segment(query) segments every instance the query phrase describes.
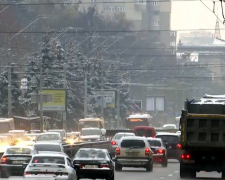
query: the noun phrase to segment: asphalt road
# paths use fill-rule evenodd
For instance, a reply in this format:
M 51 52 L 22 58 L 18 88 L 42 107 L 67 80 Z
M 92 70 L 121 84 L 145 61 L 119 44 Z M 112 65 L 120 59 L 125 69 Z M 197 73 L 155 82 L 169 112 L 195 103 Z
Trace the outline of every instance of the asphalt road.
M 155 180 L 180 180 L 179 173 L 179 164 L 177 161 L 173 160 L 169 160 L 169 163 L 167 168 L 160 167 L 162 166 L 160 165 L 155 165 L 153 169 L 153 172 L 146 172 L 145 169 L 139 168 L 123 168 L 123 171 L 119 172 L 116 172 L 115 176 L 115 180 L 139 180 L 141 177 L 141 180 L 150 180 L 148 179 Z M 201 173 L 197 173 L 197 179 L 203 180 L 216 179 L 221 178 L 221 174 L 214 172 L 206 173 L 208 172 L 199 172 Z M 11 177 L 7 180 L 21 180 L 24 178 L 20 177 Z M 187 179 L 185 180 L 190 180 L 188 179 Z

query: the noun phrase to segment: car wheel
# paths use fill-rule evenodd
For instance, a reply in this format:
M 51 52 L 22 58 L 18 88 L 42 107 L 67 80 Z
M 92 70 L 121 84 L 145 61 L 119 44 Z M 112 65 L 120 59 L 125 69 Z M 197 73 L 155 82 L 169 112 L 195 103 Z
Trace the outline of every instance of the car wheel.
M 116 163 L 115 164 L 115 170 L 118 171 L 122 171 L 122 166 Z
M 221 179 L 225 179 L 225 171 L 222 171 L 222 174 Z
M 162 163 L 162 167 L 167 167 L 168 163 L 167 159 L 165 157 Z
M 0 174 L 1 172 L 1 178 L 9 178 L 9 172 L 6 170 L 1 170 Z
M 152 162 L 150 163 L 146 166 L 146 170 L 147 172 L 151 172 L 153 169 L 153 163 Z
M 114 174 L 110 177 L 106 178 L 106 180 L 114 180 Z

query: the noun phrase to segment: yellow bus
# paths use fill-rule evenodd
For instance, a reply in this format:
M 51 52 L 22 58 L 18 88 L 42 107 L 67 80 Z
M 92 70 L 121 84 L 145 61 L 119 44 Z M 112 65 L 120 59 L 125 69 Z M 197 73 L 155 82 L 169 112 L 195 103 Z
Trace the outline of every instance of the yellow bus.
M 104 126 L 104 119 L 100 118 L 83 118 L 85 119 L 80 119 L 78 123 L 78 131 L 81 131 L 82 128 L 100 128 L 100 129 L 104 128 L 105 124 Z

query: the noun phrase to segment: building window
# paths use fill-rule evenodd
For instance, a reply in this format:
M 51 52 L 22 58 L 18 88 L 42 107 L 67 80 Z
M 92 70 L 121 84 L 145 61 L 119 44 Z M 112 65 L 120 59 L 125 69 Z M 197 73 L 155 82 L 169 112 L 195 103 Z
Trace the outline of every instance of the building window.
M 159 6 L 159 1 L 152 1 L 151 4 L 151 6 Z
M 137 0 L 135 1 L 139 4 L 146 4 L 146 0 Z
M 175 42 L 170 42 L 170 46 L 175 46 Z
M 176 32 L 172 31 L 171 33 L 170 31 L 170 36 L 176 36 Z
M 160 21 L 155 21 L 154 24 L 154 26 L 159 26 L 160 25 Z
M 159 15 L 159 11 L 154 11 L 154 15 Z

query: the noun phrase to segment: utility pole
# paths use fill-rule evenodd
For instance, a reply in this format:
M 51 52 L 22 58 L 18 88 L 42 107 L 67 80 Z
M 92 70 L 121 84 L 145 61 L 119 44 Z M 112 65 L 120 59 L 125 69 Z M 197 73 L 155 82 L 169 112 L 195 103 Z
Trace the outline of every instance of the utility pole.
M 42 133 L 44 129 L 43 125 L 44 127 L 44 123 L 43 120 L 44 122 L 43 115 L 43 85 L 42 87 L 43 83 L 43 82 L 42 78 L 43 80 L 42 73 L 42 58 L 40 61 L 40 130 Z
M 11 52 L 9 52 L 9 60 L 8 75 L 8 117 L 11 118 L 12 116 L 12 101 L 11 103 L 12 97 L 12 84 L 11 80 L 12 82 L 11 75 L 11 69 L 12 71 L 11 67 L 12 69 L 11 62 Z
M 118 81 L 117 92 L 117 127 L 118 129 L 120 125 L 120 121 L 119 123 L 120 119 L 120 86 Z
M 64 62 L 63 67 L 64 72 L 63 77 L 63 87 L 65 91 L 67 89 L 66 76 L 66 65 Z M 67 115 L 67 111 L 65 111 L 63 117 L 63 129 L 66 130 L 67 129 L 66 125 Z
M 86 66 L 84 70 L 85 78 L 85 82 L 84 80 L 85 86 L 85 92 L 84 105 L 84 118 L 88 117 L 87 116 L 87 77 Z
M 104 83 L 103 80 L 103 76 L 104 78 L 103 73 L 103 63 L 101 63 L 101 96 L 102 94 L 101 99 L 101 117 L 104 118 L 104 102 L 103 89 L 104 88 L 103 83 Z

